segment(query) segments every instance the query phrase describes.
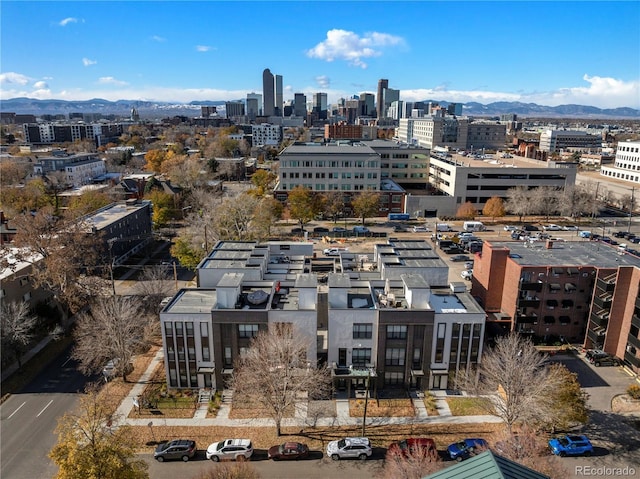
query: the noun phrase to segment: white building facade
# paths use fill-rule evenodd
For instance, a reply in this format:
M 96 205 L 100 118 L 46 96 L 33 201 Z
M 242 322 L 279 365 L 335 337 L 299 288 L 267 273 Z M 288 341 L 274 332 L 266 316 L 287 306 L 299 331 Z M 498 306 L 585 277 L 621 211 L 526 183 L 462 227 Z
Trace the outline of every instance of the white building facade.
M 600 170 L 601 175 L 606 177 L 628 181 L 634 183 L 640 183 L 640 141 L 628 141 L 619 143 L 616 152 L 613 166 L 602 166 Z

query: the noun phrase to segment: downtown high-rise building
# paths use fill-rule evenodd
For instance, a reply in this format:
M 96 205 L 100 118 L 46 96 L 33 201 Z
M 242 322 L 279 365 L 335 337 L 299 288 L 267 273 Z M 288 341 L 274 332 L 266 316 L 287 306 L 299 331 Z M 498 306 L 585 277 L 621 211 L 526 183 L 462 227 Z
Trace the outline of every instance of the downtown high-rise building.
M 327 119 L 327 107 L 328 109 L 327 93 L 313 93 L 313 112 L 317 113 L 319 119 Z
M 293 115 L 300 117 L 306 117 L 307 112 L 306 103 L 306 96 L 302 93 L 295 93 L 294 96 Z
M 246 103 L 246 113 L 253 121 L 258 116 L 262 116 L 262 94 L 252 92 L 247 94 Z
M 377 118 L 381 118 L 385 116 L 384 105 L 384 90 L 388 88 L 388 79 L 380 79 L 378 82 L 376 101 L 376 114 Z
M 263 101 L 264 99 L 263 115 L 268 116 L 273 116 L 275 113 L 275 80 L 273 75 L 268 68 L 263 71 Z
M 283 79 L 281 75 L 275 75 L 275 101 L 274 116 L 283 116 L 283 108 L 284 104 L 283 97 Z

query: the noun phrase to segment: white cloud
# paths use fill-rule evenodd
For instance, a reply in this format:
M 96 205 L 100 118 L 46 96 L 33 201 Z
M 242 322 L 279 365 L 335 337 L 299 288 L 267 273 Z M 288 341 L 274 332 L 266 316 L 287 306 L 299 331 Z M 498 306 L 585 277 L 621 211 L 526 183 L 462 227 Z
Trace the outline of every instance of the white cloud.
M 78 21 L 78 19 L 74 17 L 68 17 L 66 18 L 65 18 L 58 23 L 58 25 L 63 27 L 66 26 L 71 23 L 77 23 Z
M 83 59 L 82 57 L 82 62 L 85 67 L 97 64 L 97 62 L 96 60 L 92 60 L 85 57 Z
M 166 39 L 163 37 L 156 35 L 154 35 L 150 38 L 154 41 L 161 43 L 166 42 Z
M 306 52 L 307 56 L 314 58 L 318 58 L 330 62 L 337 60 L 346 60 L 350 65 L 364 68 L 368 68 L 363 59 L 381 56 L 383 47 L 404 45 L 404 40 L 400 37 L 384 33 L 374 32 L 361 36 L 353 32 L 340 29 L 333 29 L 327 32 L 326 39 L 315 46 Z
M 315 76 L 315 80 L 317 84 L 320 88 L 329 88 L 331 82 L 329 77 L 325 75 Z
M 204 45 L 198 45 L 195 47 L 197 52 L 207 52 L 211 50 L 212 48 L 212 47 Z
M 47 83 L 44 81 L 38 81 L 33 84 L 33 88 L 40 90 L 48 89 L 49 88 Z
M 13 72 L 8 72 L 6 73 L 0 73 L 0 84 L 9 84 L 26 85 L 31 80 L 25 75 Z
M 128 83 L 124 81 L 118 80 L 113 77 L 110 76 L 106 77 L 101 77 L 97 80 L 99 84 L 104 84 L 120 86 L 124 86 L 128 85 Z

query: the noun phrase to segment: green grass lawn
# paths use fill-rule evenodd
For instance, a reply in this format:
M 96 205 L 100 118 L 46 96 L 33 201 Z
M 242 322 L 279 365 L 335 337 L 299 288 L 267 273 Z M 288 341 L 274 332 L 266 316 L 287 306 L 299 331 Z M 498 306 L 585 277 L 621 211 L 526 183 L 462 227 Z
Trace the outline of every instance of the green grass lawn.
M 481 415 L 494 414 L 494 410 L 490 400 L 488 398 L 474 397 L 450 397 L 446 399 L 453 416 L 462 416 Z

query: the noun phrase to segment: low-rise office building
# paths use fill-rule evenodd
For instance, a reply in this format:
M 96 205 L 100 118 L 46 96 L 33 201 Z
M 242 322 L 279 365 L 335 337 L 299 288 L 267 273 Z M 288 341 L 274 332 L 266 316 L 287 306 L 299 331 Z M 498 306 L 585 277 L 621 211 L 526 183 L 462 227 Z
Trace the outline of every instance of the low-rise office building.
M 602 166 L 600 170 L 601 175 L 606 177 L 628 181 L 634 183 L 640 183 L 640 141 L 627 141 L 618 144 L 613 165 Z
M 371 257 L 346 253 L 338 257 L 313 258 L 313 243 L 269 242 L 265 243 L 220 241 L 198 267 L 198 287 L 180 290 L 160 313 L 165 351 L 165 366 L 170 387 L 223 389 L 236 361 L 258 332 L 276 323 L 294 323 L 297 332 L 309 338 L 307 358 L 310 363 L 331 369 L 335 388 L 350 392 L 364 385 L 366 379 L 376 389 L 401 387 L 446 389 L 453 374 L 467 369 L 480 360 L 486 315 L 464 286 L 447 285 L 445 264 L 424 240 L 404 241 L 389 240 L 386 244 L 377 245 Z M 383 265 L 382 269 L 370 265 Z

